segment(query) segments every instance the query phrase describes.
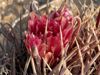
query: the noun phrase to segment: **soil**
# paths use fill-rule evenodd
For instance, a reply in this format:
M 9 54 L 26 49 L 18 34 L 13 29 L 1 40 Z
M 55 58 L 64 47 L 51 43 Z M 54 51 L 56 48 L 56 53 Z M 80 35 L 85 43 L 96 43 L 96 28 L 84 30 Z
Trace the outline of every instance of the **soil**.
M 31 0 L 0 0 L 0 22 L 7 23 L 5 22 L 10 23 L 12 23 L 10 22 L 20 16 L 20 14 L 23 14 L 28 11 L 26 10 L 29 10 L 29 6 L 31 2 Z M 94 2 L 95 7 L 98 7 L 100 3 L 100 0 L 93 0 Z M 40 6 L 44 4 L 46 4 L 46 0 L 36 0 L 38 1 Z M 75 0 L 73 1 L 77 4 L 76 5 L 80 6 L 81 4 L 77 1 L 79 0 Z M 87 0 L 86 4 L 90 4 L 90 0 Z M 85 0 L 80 0 L 82 2 Z M 60 0 L 56 0 L 58 1 Z M 52 0 L 50 0 L 50 1 L 51 1 Z M 42 12 L 43 12 L 43 11 L 42 10 Z
M 3 1 L 5 0 L 0 0 L 0 22 L 7 23 L 5 22 L 9 23 L 13 20 L 20 16 L 20 14 L 25 14 L 23 13 L 27 12 L 28 9 L 29 11 L 29 5 L 30 5 L 32 0 L 12 0 L 8 1 L 10 0 L 7 0 Z M 46 4 L 46 0 L 36 0 L 38 1 L 40 6 L 44 4 Z M 52 0 L 50 0 L 50 1 L 51 1 Z

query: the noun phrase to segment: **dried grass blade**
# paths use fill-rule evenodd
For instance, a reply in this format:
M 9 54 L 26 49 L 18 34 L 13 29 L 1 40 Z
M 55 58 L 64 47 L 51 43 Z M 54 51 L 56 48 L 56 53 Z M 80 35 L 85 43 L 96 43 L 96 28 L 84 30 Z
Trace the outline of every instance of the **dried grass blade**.
M 28 60 L 26 62 L 23 74 L 24 75 L 28 74 L 27 73 L 27 69 L 28 69 L 31 58 L 31 55 Z
M 82 6 L 82 2 L 79 0 L 80 5 Z
M 63 56 L 61 60 L 59 63 L 60 64 L 56 64 L 58 65 L 47 75 L 54 75 L 52 74 L 56 75 L 59 75 L 59 73 L 63 64 L 64 58 Z
M 93 74 L 92 73 L 95 69 L 93 66 L 92 70 L 87 74 L 89 75 Z M 94 74 L 97 75 L 99 74 Z M 100 71 L 100 70 L 99 69 L 99 71 Z
M 7 23 L 3 24 L 1 23 L 0 27 L 0 31 L 11 43 L 15 45 L 17 50 L 18 50 L 19 54 L 21 54 L 20 46 L 19 45 L 18 40 L 17 40 L 12 27 L 11 25 Z M 3 26 L 7 25 L 11 28 L 8 30 Z M 20 58 L 22 59 L 22 57 Z M 23 62 L 24 61 L 22 61 L 22 62 Z
M 91 1 L 91 13 L 95 12 L 94 11 L 94 4 L 92 0 Z
M 77 48 L 75 48 L 67 57 L 66 56 L 64 60 L 67 61 L 68 61 L 69 58 L 73 56 L 72 55 L 76 52 Z
M 100 55 L 100 52 L 98 52 L 89 63 L 86 67 L 85 65 L 84 71 L 84 75 L 85 75 L 88 70 L 90 67 Z
M 47 29 L 48 23 L 48 19 L 47 19 L 45 28 L 45 32 L 44 43 L 46 44 L 47 43 L 46 39 Z M 46 65 L 45 61 L 43 61 L 43 71 L 44 75 L 46 75 L 46 71 L 45 67 Z M 45 56 L 46 50 L 46 46 L 44 52 L 44 58 Z M 49 16 L 49 12 L 47 10 L 47 12 Z M 48 6 L 48 2 L 49 0 L 47 2 L 47 6 Z M 49 7 L 47 7 L 47 8 L 48 8 Z
M 46 59 L 42 58 L 45 63 L 49 69 L 51 72 L 52 70 L 48 64 L 45 60 Z
M 72 75 L 72 73 L 66 68 L 62 68 L 62 71 L 61 69 L 60 75 Z
M 49 18 L 49 0 L 47 0 L 47 10 L 46 11 Z
M 47 19 L 45 28 L 45 32 L 44 43 L 46 44 L 47 43 L 46 38 L 47 31 L 48 23 L 48 19 Z M 44 55 L 45 56 L 46 51 L 46 47 L 45 46 Z
M 3 52 L 5 52 L 5 51 L 1 43 L 0 42 L 0 46 Z
M 68 58 L 73 57 L 75 58 L 72 58 L 74 59 L 70 61 L 70 64 L 74 63 L 73 62 L 78 60 L 79 58 L 78 54 L 76 57 L 75 55 L 75 53 L 78 48 L 76 48 L 78 47 L 74 48 L 72 52 L 65 58 L 65 61 L 71 60 Z M 93 46 L 88 48 L 87 50 L 82 52 L 82 55 L 86 53 L 88 52 L 86 51 L 89 51 L 93 48 L 97 46 L 97 44 L 93 45 Z M 94 42 L 94 41 L 91 42 L 83 46 L 81 49 L 82 51 L 85 47 L 86 49 L 86 45 L 87 46 Z M 99 43 L 98 42 L 98 44 L 99 44 Z M 73 53 L 73 51 L 74 51 L 74 52 Z M 74 57 L 74 56 L 75 56 L 75 57 Z
M 22 25 L 21 22 L 22 24 L 21 19 L 21 13 L 20 15 L 20 37 L 22 38 Z M 22 46 L 22 39 L 19 40 L 21 41 L 20 46 Z
M 62 8 L 61 12 L 60 12 L 59 16 L 60 18 L 62 14 L 67 3 L 67 1 L 65 0 L 66 1 Z
M 91 26 L 92 31 L 95 37 L 97 43 L 99 43 L 98 37 L 97 37 L 93 27 Z M 100 45 L 99 44 L 97 45 L 99 52 L 100 50 Z
M 35 4 L 39 2 L 36 2 L 38 1 L 32 0 L 32 9 L 34 12 L 34 7 L 39 16 L 41 16 L 40 10 L 39 9 L 37 5 Z
M 47 18 L 45 29 L 45 36 L 44 41 L 46 44 L 46 38 L 47 30 L 48 24 L 48 20 Z
M 91 14 L 93 15 L 91 15 L 84 20 L 81 24 L 84 25 L 84 23 L 85 23 L 93 17 L 100 8 L 100 6 Z
M 81 75 L 85 75 L 83 74 L 84 72 L 84 66 L 82 54 L 77 40 L 75 39 L 76 40 L 76 44 L 77 44 L 79 57 L 81 64 Z
M 46 75 L 46 64 L 44 60 L 43 63 L 43 75 Z
M 41 67 L 40 58 L 37 47 L 35 45 L 33 48 L 32 46 L 32 51 L 33 51 L 32 55 L 36 60 L 36 65 L 37 67 L 36 68 L 39 75 L 42 75 L 41 71 Z
M 36 71 L 35 65 L 32 55 L 30 60 L 31 60 L 32 69 L 33 71 L 33 75 L 38 75 Z M 41 75 L 40 73 L 39 75 Z
M 77 6 L 76 5 L 75 3 L 74 6 L 76 9 L 74 10 L 77 10 L 78 14 L 75 15 L 78 15 L 80 16 L 80 12 Z
M 69 46 L 69 49 L 67 50 L 70 50 L 75 40 L 76 36 L 77 36 L 81 26 L 81 20 L 79 16 L 75 16 L 77 17 L 74 17 L 73 22 L 76 18 L 78 21 L 78 26 L 73 35 L 73 38 Z
M 11 48 L 12 44 L 9 45 L 8 40 L 6 42 L 6 50 L 11 50 Z
M 95 75 L 100 75 L 100 64 L 99 64 L 95 73 Z
M 60 27 L 60 33 L 61 45 L 61 55 L 63 58 L 64 52 L 63 41 L 62 33 L 61 29 L 61 25 Z
M 13 37 L 10 32 L 9 34 L 7 30 L 4 26 L 4 24 L 1 24 L 0 27 L 0 31 L 9 41 L 13 43 L 14 42 Z
M 13 50 L 13 72 L 12 70 L 13 74 L 13 75 L 17 75 L 15 73 L 16 69 L 15 71 L 15 47 Z

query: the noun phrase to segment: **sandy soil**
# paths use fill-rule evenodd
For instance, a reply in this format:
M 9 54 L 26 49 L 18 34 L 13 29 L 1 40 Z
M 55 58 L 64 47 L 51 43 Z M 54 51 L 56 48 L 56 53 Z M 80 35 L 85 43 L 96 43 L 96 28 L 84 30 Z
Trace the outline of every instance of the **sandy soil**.
M 6 23 L 5 22 L 9 23 L 16 18 L 20 16 L 19 15 L 22 13 L 25 13 L 26 10 L 29 9 L 29 5 L 31 2 L 31 0 L 26 1 L 28 0 L 0 0 L 0 22 Z M 96 7 L 100 5 L 100 0 L 93 0 L 94 2 L 94 4 Z M 38 1 L 40 5 L 45 4 L 46 4 L 46 0 L 36 0 Z M 73 1 L 77 4 L 75 5 L 79 5 L 81 4 L 77 1 L 79 0 L 75 0 Z M 85 3 L 90 4 L 90 0 L 86 0 L 88 1 Z M 83 1 L 85 0 L 81 0 L 79 1 Z M 43 10 L 42 13 L 44 12 Z M 57 3 L 56 4 L 57 6 Z

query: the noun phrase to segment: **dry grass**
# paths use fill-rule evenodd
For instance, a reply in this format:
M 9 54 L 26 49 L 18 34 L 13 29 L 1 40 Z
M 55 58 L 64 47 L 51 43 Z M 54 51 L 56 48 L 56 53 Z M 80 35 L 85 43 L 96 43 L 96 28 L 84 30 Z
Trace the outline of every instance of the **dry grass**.
M 100 12 L 98 13 L 99 9 L 100 11 L 100 5 L 95 11 L 95 7 L 93 5 L 93 1 L 91 0 L 91 4 L 89 6 L 84 3 L 85 4 L 80 7 L 82 8 L 78 8 L 72 0 L 71 0 L 70 5 L 68 5 L 71 9 L 73 13 L 74 17 L 73 22 L 75 19 L 77 23 L 74 26 L 74 30 L 73 37 L 71 40 L 71 41 L 67 46 L 65 50 L 65 52 L 63 52 L 63 43 L 61 43 L 62 47 L 62 57 L 59 63 L 53 68 L 50 67 L 42 57 L 43 61 L 42 68 L 41 66 L 38 53 L 36 47 L 34 47 L 34 56 L 36 60 L 36 62 L 35 63 L 31 55 L 29 55 L 22 40 L 26 39 L 24 38 L 26 37 L 22 34 L 23 32 L 23 31 L 27 29 L 27 22 L 26 24 L 24 20 L 24 26 L 21 26 L 23 18 L 24 18 L 29 15 L 28 14 L 28 13 L 23 15 L 19 18 L 13 21 L 12 26 L 7 23 L 4 24 L 0 23 L 0 32 L 5 36 L 4 40 L 6 40 L 1 42 L 0 43 L 1 50 L 4 50 L 4 56 L 2 53 L 0 56 L 0 68 L 3 69 L 3 67 L 7 69 L 7 73 L 11 75 L 19 74 L 22 75 L 31 75 L 29 74 L 38 75 L 65 75 L 63 74 L 68 75 L 99 75 L 100 73 L 100 41 L 99 43 L 100 37 L 100 30 L 99 26 L 100 16 Z M 3 66 L 1 62 L 5 59 L 5 61 L 8 61 L 8 63 L 3 64 Z M 44 8 L 47 5 L 43 5 L 45 6 L 40 7 L 38 11 Z M 18 25 L 20 27 L 17 27 L 17 23 L 19 21 L 20 21 L 20 25 Z M 61 41 L 62 39 L 62 33 L 60 30 L 61 36 Z M 5 70 L 2 70 L 2 72 L 6 74 Z M 65 6 L 62 0 L 62 3 L 63 7 Z M 9 64 L 11 66 L 5 66 Z M 50 5 L 52 6 L 52 1 Z M 45 30 L 45 34 L 46 32 L 48 30 Z M 9 26 L 9 29 L 6 27 Z M 12 56 L 9 55 L 12 54 Z M 47 4 L 49 4 L 48 2 Z M 11 60 L 12 58 L 12 62 Z M 8 56 L 10 57 L 7 57 Z

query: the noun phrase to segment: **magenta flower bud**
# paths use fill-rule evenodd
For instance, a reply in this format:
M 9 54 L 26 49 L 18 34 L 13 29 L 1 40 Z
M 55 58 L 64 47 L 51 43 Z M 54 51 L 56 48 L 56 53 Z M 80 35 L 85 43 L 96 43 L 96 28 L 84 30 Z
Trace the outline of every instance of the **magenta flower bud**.
M 28 51 L 32 50 L 31 48 L 35 46 L 37 46 L 38 52 L 40 57 L 40 61 L 43 56 L 44 56 L 45 59 L 48 64 L 50 61 L 51 60 L 53 62 L 52 65 L 55 65 L 55 62 L 59 60 L 60 57 L 61 59 L 61 48 L 60 27 L 61 27 L 63 41 L 64 49 L 65 47 L 69 42 L 71 39 L 71 38 L 73 31 L 73 27 L 71 21 L 72 23 L 73 16 L 71 15 L 71 11 L 67 10 L 69 9 L 65 7 L 63 12 L 61 16 L 62 17 L 59 17 L 60 13 L 62 9 L 63 8 L 58 9 L 58 11 L 54 12 L 53 10 L 50 14 L 49 20 L 47 15 L 44 15 L 39 18 L 39 17 L 35 12 L 31 12 L 29 15 L 29 17 L 28 26 L 30 30 L 26 32 L 25 33 L 26 38 L 25 43 Z M 46 39 L 45 36 L 45 30 L 47 21 L 48 20 L 47 28 Z M 46 40 L 46 42 L 43 41 Z M 45 55 L 44 53 L 45 50 Z M 52 60 L 50 59 L 52 58 Z

